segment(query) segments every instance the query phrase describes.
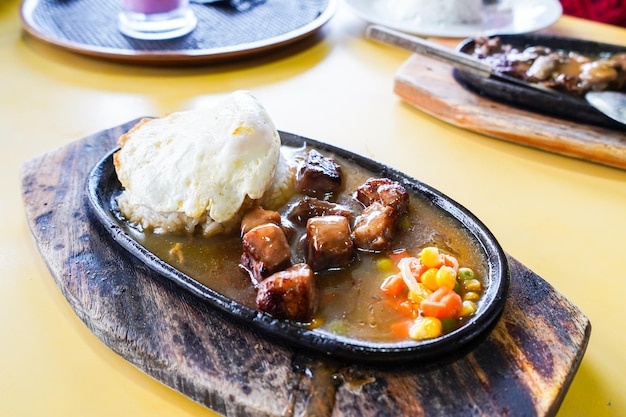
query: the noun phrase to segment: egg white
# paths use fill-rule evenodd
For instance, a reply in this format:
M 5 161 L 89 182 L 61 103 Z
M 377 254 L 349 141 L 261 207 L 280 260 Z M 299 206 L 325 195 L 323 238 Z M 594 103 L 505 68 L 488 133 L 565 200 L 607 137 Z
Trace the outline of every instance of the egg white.
M 249 92 L 236 91 L 212 109 L 202 109 L 173 113 L 165 117 L 146 121 L 120 138 L 121 149 L 115 156 L 115 166 L 119 180 L 128 193 L 130 204 L 145 206 L 157 212 L 175 212 L 182 213 L 191 218 L 198 218 L 206 213 L 214 220 L 221 223 L 229 221 L 238 213 L 246 199 L 260 199 L 271 184 L 279 160 L 280 150 L 280 136 L 266 110 Z

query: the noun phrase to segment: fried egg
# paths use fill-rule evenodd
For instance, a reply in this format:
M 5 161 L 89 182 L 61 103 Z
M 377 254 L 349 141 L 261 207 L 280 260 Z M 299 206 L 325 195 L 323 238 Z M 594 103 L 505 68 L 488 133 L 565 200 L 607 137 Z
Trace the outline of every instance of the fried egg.
M 212 109 L 200 109 L 173 113 L 165 117 L 144 120 L 119 139 L 121 148 L 114 156 L 114 163 L 119 181 L 124 188 L 129 205 L 147 207 L 159 213 L 180 213 L 192 219 L 207 215 L 216 222 L 225 223 L 236 216 L 247 199 L 260 199 L 271 185 L 278 164 L 280 153 L 280 137 L 268 113 L 251 93 L 237 90 Z

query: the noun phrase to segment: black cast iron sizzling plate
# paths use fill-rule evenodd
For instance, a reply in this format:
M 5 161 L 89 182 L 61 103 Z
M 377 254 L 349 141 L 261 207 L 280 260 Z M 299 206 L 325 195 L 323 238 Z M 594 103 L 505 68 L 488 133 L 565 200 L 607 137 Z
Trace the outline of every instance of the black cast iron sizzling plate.
M 543 114 L 565 119 L 614 129 L 623 130 L 623 126 L 604 115 L 592 107 L 582 98 L 563 93 L 553 94 L 547 94 L 537 90 L 491 78 L 486 78 L 462 71 L 454 70 L 455 79 L 465 88 L 494 100 Z M 557 50 L 571 51 L 596 56 L 600 53 L 611 53 L 626 52 L 626 47 L 616 45 L 578 39 L 532 34 L 522 35 L 495 35 L 490 38 L 499 37 L 504 44 L 509 44 L 521 49 L 531 46 L 544 46 Z M 457 51 L 472 55 L 474 47 L 474 39 L 468 38 L 457 46 Z
M 439 338 L 423 341 L 404 341 L 396 343 L 379 343 L 364 341 L 307 329 L 296 323 L 285 320 L 278 320 L 267 314 L 242 305 L 202 284 L 161 260 L 126 233 L 115 213 L 116 207 L 115 198 L 122 190 L 112 162 L 113 151 L 101 160 L 89 173 L 86 186 L 88 200 L 97 218 L 114 240 L 148 267 L 186 289 L 225 313 L 285 342 L 324 354 L 351 360 L 387 363 L 403 360 L 423 361 L 452 356 L 475 345 L 487 335 L 500 316 L 505 303 L 510 281 L 509 269 L 505 254 L 493 235 L 479 220 L 466 209 L 436 190 L 394 169 L 337 147 L 280 131 L 282 145 L 300 147 L 304 145 L 350 160 L 371 171 L 375 175 L 386 177 L 400 182 L 407 188 L 458 220 L 479 242 L 487 256 L 489 274 L 485 279 L 481 305 L 478 312 L 464 326 Z

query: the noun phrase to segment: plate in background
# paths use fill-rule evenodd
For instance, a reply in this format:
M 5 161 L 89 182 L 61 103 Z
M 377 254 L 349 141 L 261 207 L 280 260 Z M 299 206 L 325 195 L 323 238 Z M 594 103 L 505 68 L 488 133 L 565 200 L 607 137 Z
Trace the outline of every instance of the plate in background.
M 409 2 L 400 0 L 345 0 L 346 4 L 351 8 L 356 15 L 367 21 L 409 33 L 426 36 L 461 38 L 475 36 L 486 36 L 494 34 L 517 34 L 535 31 L 549 26 L 556 22 L 562 14 L 562 6 L 558 0 L 540 0 L 510 1 L 508 13 L 503 10 L 491 14 L 491 18 L 487 18 L 484 22 L 475 24 L 452 23 L 425 18 L 407 11 L 404 15 L 399 11 L 402 5 Z
M 465 88 L 480 95 L 496 101 L 542 114 L 582 123 L 614 129 L 623 130 L 623 125 L 614 121 L 588 104 L 583 97 L 576 96 L 564 93 L 556 94 L 546 94 L 540 91 L 520 85 L 506 82 L 493 78 L 487 78 L 466 72 L 455 70 L 455 79 Z M 530 46 L 545 46 L 555 50 L 575 51 L 581 54 L 594 56 L 604 52 L 612 54 L 626 52 L 626 47 L 617 45 L 579 39 L 537 34 L 521 34 L 519 35 L 494 35 L 500 38 L 503 44 L 509 44 L 519 49 L 524 49 Z M 457 51 L 472 55 L 474 48 L 474 39 L 467 38 L 457 46 Z

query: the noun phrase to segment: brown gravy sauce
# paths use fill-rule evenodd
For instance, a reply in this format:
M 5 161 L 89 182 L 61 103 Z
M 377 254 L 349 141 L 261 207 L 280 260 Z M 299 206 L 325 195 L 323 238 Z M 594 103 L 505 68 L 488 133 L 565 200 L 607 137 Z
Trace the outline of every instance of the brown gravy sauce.
M 388 306 L 380 290 L 380 284 L 391 272 L 380 271 L 376 262 L 386 254 L 359 252 L 357 261 L 347 269 L 323 272 L 316 275 L 316 281 L 319 292 L 319 306 L 312 326 L 321 331 L 374 342 L 393 342 L 397 341 L 389 330 L 389 325 L 402 317 Z M 140 232 L 125 224 L 124 228 L 142 245 L 162 260 L 213 290 L 245 306 L 256 309 L 255 300 L 256 292 L 248 275 L 238 266 L 242 252 L 241 240 L 238 234 L 206 238 L 195 235 L 165 235 Z M 475 272 L 477 277 L 485 285 L 484 278 L 488 272 L 485 255 L 476 241 L 460 223 L 421 197 L 408 190 L 410 194 L 409 212 L 400 218 L 400 228 L 389 250 L 405 248 L 414 256 L 425 246 L 435 246 L 457 257 L 461 266 L 471 267 Z M 377 175 L 353 163 L 339 157 L 334 157 L 342 167 L 344 178 L 344 188 L 334 201 L 350 207 L 359 212 L 363 208 L 352 196 L 353 191 L 369 178 Z M 305 260 L 297 236 L 292 243 L 292 259 L 294 263 Z M 283 215 L 292 203 L 303 197 L 296 193 L 287 204 L 278 210 Z M 303 230 L 298 230 L 298 237 Z

